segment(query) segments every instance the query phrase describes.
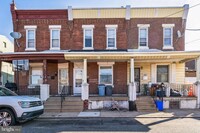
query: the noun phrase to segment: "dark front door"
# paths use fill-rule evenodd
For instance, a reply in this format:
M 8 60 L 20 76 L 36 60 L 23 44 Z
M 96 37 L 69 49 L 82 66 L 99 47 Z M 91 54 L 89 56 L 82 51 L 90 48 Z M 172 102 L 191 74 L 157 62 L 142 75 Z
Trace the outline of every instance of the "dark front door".
M 135 74 L 134 74 L 136 86 L 136 92 L 139 93 L 140 93 L 140 68 L 135 68 L 134 70 Z

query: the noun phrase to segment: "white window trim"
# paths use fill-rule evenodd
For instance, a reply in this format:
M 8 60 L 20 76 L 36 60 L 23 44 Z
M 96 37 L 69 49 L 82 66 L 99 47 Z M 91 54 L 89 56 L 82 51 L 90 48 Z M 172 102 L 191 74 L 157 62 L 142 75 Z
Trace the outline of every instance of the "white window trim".
M 38 84 L 34 84 L 30 83 L 33 81 L 31 81 L 32 71 L 33 68 L 40 70 L 41 70 L 42 74 L 41 77 L 42 79 L 41 84 L 43 84 L 43 70 L 42 66 L 38 63 L 39 64 L 35 64 L 31 66 L 31 70 L 29 72 L 29 85 L 40 85 Z
M 117 49 L 117 31 L 118 25 L 108 25 L 104 26 L 106 27 L 106 49 Z M 113 47 L 108 47 L 108 30 L 110 29 L 114 29 L 115 31 L 115 46 Z
M 61 25 L 51 25 L 49 26 L 50 32 L 50 50 L 60 50 L 60 37 Z M 52 30 L 59 30 L 59 47 L 55 47 L 57 48 L 53 47 L 52 46 Z
M 163 49 L 174 49 L 173 44 L 173 26 L 174 28 L 175 24 L 162 24 L 163 30 Z M 165 28 L 171 28 L 171 46 L 165 46 L 164 42 L 166 41 L 164 41 L 165 33 Z
M 36 32 L 37 26 L 35 25 L 25 25 L 24 28 L 26 31 L 26 46 L 25 51 L 36 51 Z M 34 32 L 34 41 L 35 39 L 34 44 L 34 48 L 28 48 L 28 32 L 29 30 L 33 30 Z
M 148 34 L 149 30 L 148 29 L 150 26 L 150 24 L 137 24 L 138 30 L 138 49 L 149 49 L 149 48 L 148 44 L 149 46 L 148 42 L 149 38 L 148 40 L 149 36 L 149 32 Z M 140 29 L 146 29 L 147 33 L 147 46 L 140 46 Z
M 114 79 L 113 72 L 114 74 L 113 65 L 116 63 L 112 62 L 97 62 L 97 63 L 99 66 L 98 71 L 99 69 L 98 76 L 98 84 L 100 84 L 100 67 L 111 67 L 112 71 L 112 84 L 104 84 L 107 85 L 112 85 L 114 88 L 114 83 L 113 85 L 114 81 Z
M 86 50 L 90 50 L 94 49 L 93 46 L 93 33 L 94 25 L 82 25 L 83 31 L 83 49 Z M 85 30 L 91 30 L 92 32 L 92 46 L 90 47 L 85 47 Z

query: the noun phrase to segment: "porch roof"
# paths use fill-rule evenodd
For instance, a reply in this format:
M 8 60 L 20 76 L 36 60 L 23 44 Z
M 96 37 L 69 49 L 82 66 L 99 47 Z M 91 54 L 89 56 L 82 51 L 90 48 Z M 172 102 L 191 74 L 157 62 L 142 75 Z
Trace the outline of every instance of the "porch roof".
M 134 51 L 119 51 L 105 52 L 107 51 L 96 52 L 90 51 L 92 52 L 85 51 L 81 51 L 83 52 L 66 52 L 65 55 L 64 54 L 66 60 L 78 60 L 82 59 L 97 60 L 128 60 L 132 58 L 134 58 L 136 62 L 167 62 L 165 61 L 172 62 L 177 62 L 184 63 L 184 62 L 198 58 L 200 55 L 200 51 L 162 51 L 144 52 L 138 51 L 140 52 Z
M 93 60 L 120 60 L 128 60 L 132 58 L 134 58 L 136 62 L 167 62 L 165 61 L 172 62 L 179 62 L 181 63 L 198 58 L 200 55 L 200 51 L 161 51 L 157 50 L 141 51 L 140 50 L 136 51 L 127 51 L 123 50 L 119 51 L 109 51 L 73 51 L 65 50 L 55 51 L 51 51 L 47 50 L 49 51 L 33 52 L 18 52 L 4 53 L 0 53 L 0 60 L 3 61 L 9 61 L 17 59 L 25 59 L 36 60 L 49 59 L 56 60 L 60 59 L 71 60 L 80 60 L 84 59 Z
M 32 52 L 12 52 L 0 53 L 0 61 L 10 61 L 20 59 L 38 60 L 46 59 L 53 60 L 63 59 L 64 61 L 64 54 L 66 51 L 61 50 L 59 51 L 48 51 Z

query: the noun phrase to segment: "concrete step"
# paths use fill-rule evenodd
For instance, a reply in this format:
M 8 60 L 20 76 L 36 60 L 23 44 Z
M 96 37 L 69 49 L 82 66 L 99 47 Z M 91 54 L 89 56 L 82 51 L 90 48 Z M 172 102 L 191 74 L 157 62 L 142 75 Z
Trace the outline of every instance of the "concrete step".
M 81 98 L 82 97 L 76 97 L 68 96 L 70 97 L 65 97 L 64 101 L 82 101 Z M 51 97 L 46 100 L 48 101 L 61 101 L 61 97 Z
M 44 104 L 44 108 L 45 112 L 61 112 L 59 111 L 66 112 L 79 112 L 83 110 L 83 102 L 80 97 L 65 97 L 65 99 L 62 104 L 62 111 L 61 108 L 61 97 L 50 97 Z
M 152 98 L 149 96 L 141 96 L 137 98 L 136 103 L 137 110 L 140 112 L 156 112 L 157 111 L 153 98 Z

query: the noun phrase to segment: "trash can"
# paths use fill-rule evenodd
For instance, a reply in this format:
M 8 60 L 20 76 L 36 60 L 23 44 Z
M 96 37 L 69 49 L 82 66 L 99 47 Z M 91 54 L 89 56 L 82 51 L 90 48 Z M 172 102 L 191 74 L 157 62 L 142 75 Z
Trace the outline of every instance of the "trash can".
M 105 85 L 103 84 L 99 84 L 98 87 L 99 92 L 99 96 L 105 96 Z
M 106 86 L 106 96 L 112 96 L 112 91 L 113 87 L 111 85 L 107 85 L 109 86 Z
M 156 100 L 156 106 L 158 110 L 159 111 L 163 111 L 163 101 L 159 100 Z

